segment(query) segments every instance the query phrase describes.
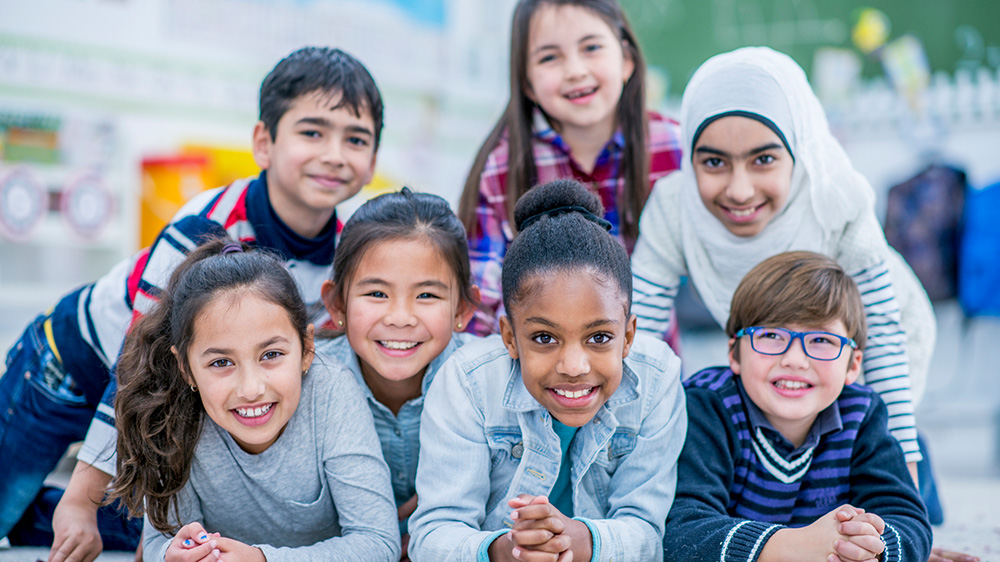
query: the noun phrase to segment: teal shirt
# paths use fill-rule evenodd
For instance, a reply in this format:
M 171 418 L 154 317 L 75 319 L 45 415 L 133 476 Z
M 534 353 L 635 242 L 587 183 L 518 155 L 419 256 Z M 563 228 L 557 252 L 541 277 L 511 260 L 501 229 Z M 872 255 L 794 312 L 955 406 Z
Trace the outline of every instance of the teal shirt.
M 563 515 L 570 518 L 574 517 L 573 510 L 571 476 L 570 472 L 572 463 L 568 453 L 572 441 L 577 432 L 578 428 L 564 425 L 553 417 L 552 422 L 553 429 L 559 438 L 561 450 L 561 460 L 559 474 L 553 486 L 549 500 Z

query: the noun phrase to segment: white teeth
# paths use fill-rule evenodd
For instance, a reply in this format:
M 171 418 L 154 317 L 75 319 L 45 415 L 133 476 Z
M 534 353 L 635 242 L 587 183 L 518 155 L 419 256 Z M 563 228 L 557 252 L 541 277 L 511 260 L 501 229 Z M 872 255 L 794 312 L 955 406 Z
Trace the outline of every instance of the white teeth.
M 240 408 L 236 408 L 236 412 L 242 417 L 248 418 L 252 418 L 261 417 L 269 411 L 274 403 L 250 409 Z
M 561 396 L 573 399 L 582 397 L 590 394 L 594 390 L 594 386 L 589 388 L 577 391 L 567 391 L 559 389 L 553 389 L 555 393 Z
M 383 346 L 389 349 L 398 350 L 407 350 L 412 348 L 416 346 L 420 342 L 396 341 L 391 341 L 387 340 L 378 342 Z
M 745 209 L 729 209 L 730 213 L 738 217 L 746 217 L 752 215 L 756 211 L 756 207 Z
M 781 389 L 793 390 L 797 390 L 807 388 L 811 386 L 811 385 L 805 382 L 800 381 L 784 380 L 780 380 L 775 382 L 775 386 Z
M 569 94 L 568 93 L 566 97 L 570 99 L 574 99 L 588 95 L 589 95 L 595 92 L 597 88 L 594 87 L 586 90 L 577 91 Z

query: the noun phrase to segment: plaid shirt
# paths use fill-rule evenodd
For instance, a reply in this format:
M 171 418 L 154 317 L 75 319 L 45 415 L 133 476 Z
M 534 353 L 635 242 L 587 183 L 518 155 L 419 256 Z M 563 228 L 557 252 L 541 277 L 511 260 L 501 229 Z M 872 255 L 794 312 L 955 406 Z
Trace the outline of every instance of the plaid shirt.
M 513 230 L 507 218 L 506 183 L 508 164 L 508 144 L 505 136 L 488 157 L 480 182 L 480 195 L 477 210 L 477 227 L 468 233 L 472 275 L 482 294 L 482 310 L 477 311 L 468 331 L 484 335 L 499 332 L 498 317 L 503 314 L 501 287 L 501 269 L 507 247 L 513 238 Z M 619 169 L 625 140 L 620 130 L 615 133 L 598 156 L 593 170 L 590 174 L 582 170 L 572 156 L 569 145 L 552 129 L 540 112 L 536 110 L 533 124 L 534 136 L 533 147 L 538 185 L 568 176 L 588 185 L 600 196 L 605 210 L 604 218 L 612 224 L 611 233 L 620 239 L 617 193 L 626 186 Z M 651 185 L 658 179 L 679 168 L 681 159 L 680 132 L 677 123 L 650 111 L 649 116 L 649 144 L 647 148 L 650 162 L 649 180 Z

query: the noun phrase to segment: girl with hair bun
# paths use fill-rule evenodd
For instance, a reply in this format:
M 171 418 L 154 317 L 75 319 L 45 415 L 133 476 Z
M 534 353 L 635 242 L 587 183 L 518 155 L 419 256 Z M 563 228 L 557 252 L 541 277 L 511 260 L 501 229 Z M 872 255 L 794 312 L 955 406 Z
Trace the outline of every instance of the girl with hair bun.
M 636 318 L 630 311 L 632 285 L 628 254 L 608 230 L 600 200 L 576 180 L 558 180 L 532 189 L 519 200 L 514 215 L 519 233 L 508 249 L 501 276 L 506 315 L 500 318 L 501 334 L 462 347 L 443 365 L 427 395 L 421 423 L 421 450 L 416 485 L 420 502 L 411 520 L 411 555 L 414 560 L 572 560 L 661 561 L 664 522 L 674 497 L 676 463 L 686 430 L 686 413 L 679 380 L 680 361 L 663 341 L 636 335 Z

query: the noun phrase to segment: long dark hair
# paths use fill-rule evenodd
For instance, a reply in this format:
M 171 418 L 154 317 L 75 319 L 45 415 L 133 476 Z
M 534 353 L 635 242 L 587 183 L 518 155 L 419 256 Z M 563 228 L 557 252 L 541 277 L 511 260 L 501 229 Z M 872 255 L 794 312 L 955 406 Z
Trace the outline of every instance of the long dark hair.
M 285 308 L 305 350 L 308 325 L 307 311 L 293 279 L 279 259 L 263 251 L 253 251 L 229 240 L 216 239 L 199 246 L 175 269 L 159 302 L 149 314 L 137 320 L 126 338 L 116 369 L 118 388 L 114 403 L 117 431 L 117 472 L 108 500 L 120 499 L 131 516 L 146 514 L 151 524 L 161 532 L 174 533 L 180 527 L 169 518 L 172 507 L 175 522 L 180 518 L 176 498 L 188 480 L 195 447 L 200 437 L 204 410 L 199 395 L 191 390 L 187 353 L 194 336 L 194 324 L 200 312 L 223 292 L 238 291 L 251 294 Z
M 471 272 L 465 230 L 446 200 L 437 195 L 413 192 L 404 186 L 401 191 L 383 194 L 367 201 L 349 218 L 342 230 L 333 266 L 334 298 L 344 298 L 347 285 L 364 256 L 375 242 L 423 237 L 435 247 L 450 266 L 459 286 L 459 295 L 462 300 L 473 306 L 479 305 L 472 292 Z
M 506 135 L 509 148 L 506 184 L 507 220 L 514 227 L 514 208 L 518 199 L 538 181 L 532 147 L 532 115 L 535 104 L 527 97 L 527 54 L 531 18 L 542 5 L 576 6 L 589 10 L 605 21 L 623 42 L 624 52 L 634 61 L 634 69 L 623 89 L 616 111 L 616 119 L 626 139 L 618 174 L 624 178 L 625 188 L 617 193 L 620 233 L 631 247 L 637 237 L 639 217 L 650 191 L 649 172 L 649 157 L 647 151 L 647 116 L 645 110 L 645 62 L 625 14 L 616 0 L 521 0 L 515 9 L 511 31 L 510 70 L 510 97 L 506 109 L 480 149 L 468 176 L 459 204 L 459 216 L 469 234 L 478 229 L 476 211 L 479 202 L 480 182 L 488 157 Z

